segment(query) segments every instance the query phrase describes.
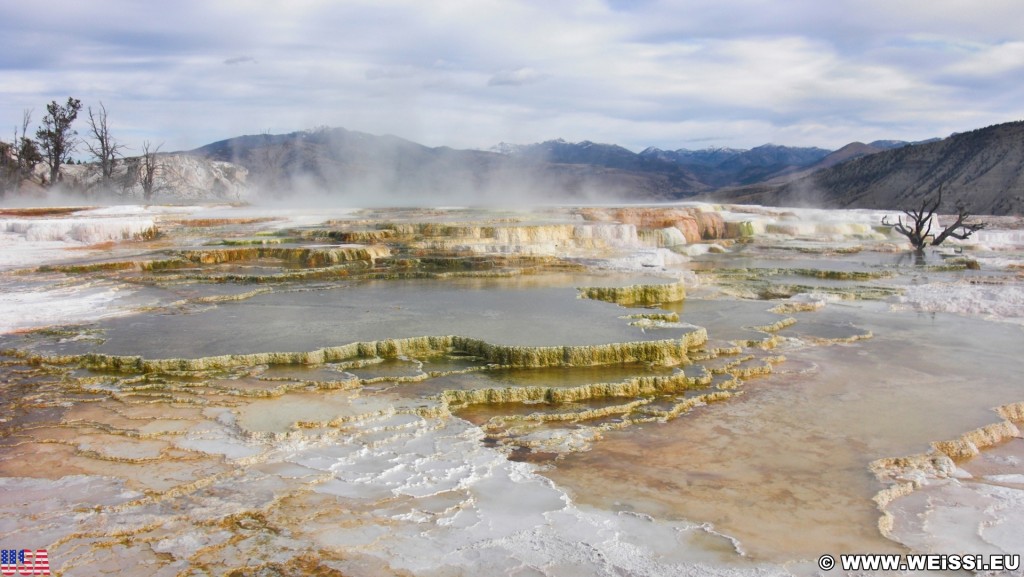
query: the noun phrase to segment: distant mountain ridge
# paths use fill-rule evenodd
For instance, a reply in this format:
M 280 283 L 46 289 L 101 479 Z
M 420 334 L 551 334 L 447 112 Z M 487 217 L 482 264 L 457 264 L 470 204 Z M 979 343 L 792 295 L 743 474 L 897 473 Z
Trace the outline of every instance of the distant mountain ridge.
M 810 147 L 791 147 L 768 144 L 751 149 L 711 148 L 700 150 L 677 149 L 673 151 L 650 147 L 637 154 L 615 144 L 603 144 L 586 141 L 574 143 L 559 139 L 529 145 L 513 145 L 503 142 L 490 150 L 516 158 L 545 162 L 569 164 L 588 164 L 633 171 L 657 172 L 674 176 L 681 181 L 697 181 L 690 188 L 691 192 L 760 181 L 813 164 L 829 154 L 828 150 Z
M 813 147 L 792 147 L 766 144 L 749 150 L 722 148 L 716 148 L 694 151 L 683 149 L 672 151 L 664 151 L 649 148 L 640 154 L 656 155 L 661 158 L 666 158 L 694 172 L 701 181 L 716 188 L 764 181 L 814 164 L 829 154 L 829 150 Z
M 637 154 L 619 145 L 558 139 L 527 145 L 502 143 L 489 150 L 460 150 L 447 147 L 429 147 L 391 135 L 379 136 L 335 127 L 281 134 L 246 135 L 215 142 L 191 151 L 159 155 L 157 198 L 164 200 L 247 199 L 255 192 L 298 202 L 311 195 L 329 196 L 353 206 L 475 204 L 518 204 L 594 202 L 657 202 L 689 199 L 774 205 L 894 209 L 915 207 L 942 187 L 944 203 L 939 210 L 953 212 L 960 202 L 975 213 L 1024 215 L 1024 121 L 1015 121 L 925 141 L 877 140 L 869 143 L 853 142 L 837 150 L 767 144 L 747 150 L 715 147 L 700 150 L 648 148 Z M 127 200 L 138 196 L 138 157 L 121 159 L 115 186 L 96 179 L 96 164 L 63 166 L 65 188 L 90 194 L 107 194 Z M 36 175 L 18 185 L 0 187 L 0 198 L 42 194 L 45 190 L 39 165 Z M 10 145 L 0 146 L 0 169 L 11 165 Z
M 569 202 L 597 200 L 656 201 L 696 199 L 776 205 L 807 205 L 895 209 L 917 205 L 940 185 L 944 185 L 944 211 L 963 201 L 976 213 L 1024 214 L 1024 203 L 1019 201 L 1024 170 L 1024 123 L 1013 122 L 937 139 L 912 143 L 899 140 L 877 140 L 869 143 L 853 142 L 835 151 L 814 147 L 791 147 L 769 144 L 747 150 L 724 148 L 662 150 L 651 146 L 637 154 L 619 145 L 559 139 L 525 145 L 502 143 L 488 150 L 459 150 L 446 147 L 431 148 L 393 136 L 379 136 L 337 128 L 272 135 L 243 136 L 214 143 L 189 152 L 206 158 L 240 164 L 249 170 L 250 182 L 285 196 L 310 187 L 329 195 L 351 195 L 366 190 L 374 200 L 395 197 L 405 202 Z
M 646 200 L 668 200 L 682 198 L 711 189 L 675 165 L 647 162 L 626 149 L 610 145 L 556 143 L 549 145 L 552 155 L 539 148 L 515 154 L 425 146 L 393 136 L 378 136 L 337 127 L 288 134 L 244 136 L 213 143 L 188 152 L 197 156 L 239 164 L 250 171 L 251 181 L 268 193 L 286 197 L 293 192 L 312 189 L 321 194 L 359 198 L 370 197 L 372 201 L 417 203 L 472 202 L 533 202 L 610 200 L 630 197 Z
M 712 147 L 696 150 L 682 148 L 673 151 L 660 149 L 656 147 L 649 147 L 639 153 L 641 156 L 654 157 L 680 164 L 689 164 L 701 166 L 716 166 L 748 151 L 744 149 L 738 149 L 722 147 Z
M 959 202 L 975 214 L 1024 215 L 1024 121 L 1016 121 L 956 134 L 947 138 L 856 156 L 819 169 L 785 183 L 766 183 L 717 191 L 707 197 L 717 200 L 787 206 L 808 205 L 841 208 L 874 208 L 878 209 L 915 208 L 942 188 L 943 203 L 939 211 L 954 212 Z
M 640 156 L 655 156 L 681 164 L 694 164 L 706 166 L 753 166 L 787 165 L 800 166 L 809 165 L 829 154 L 831 151 L 815 147 L 794 147 L 766 144 L 752 149 L 740 149 L 713 147 L 698 150 L 682 149 L 668 151 L 650 147 L 641 152 Z
M 483 201 L 510 197 L 510 190 L 529 199 L 587 200 L 625 198 L 636 200 L 678 200 L 726 186 L 746 184 L 801 169 L 825 157 L 829 150 L 766 145 L 749 150 L 717 149 L 709 152 L 665 151 L 650 148 L 639 154 L 617 145 L 584 141 L 575 143 L 560 139 L 526 145 L 499 144 L 490 151 L 427 147 L 395 136 L 379 136 L 338 128 L 327 128 L 280 135 L 249 135 L 212 143 L 189 152 L 204 158 L 239 164 L 249 170 L 252 181 L 266 190 L 282 192 L 304 186 L 334 194 L 368 191 L 394 194 L 415 202 L 426 198 Z

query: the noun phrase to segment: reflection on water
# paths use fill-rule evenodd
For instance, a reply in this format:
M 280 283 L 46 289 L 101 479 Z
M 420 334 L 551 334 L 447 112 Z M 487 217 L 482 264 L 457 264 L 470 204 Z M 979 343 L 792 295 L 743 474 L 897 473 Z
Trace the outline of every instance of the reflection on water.
M 505 279 L 436 281 L 362 282 L 329 289 L 297 292 L 274 292 L 188 314 L 151 313 L 110 320 L 95 327 L 106 335 L 106 342 L 97 352 L 121 355 L 142 355 L 148 358 L 191 358 L 216 355 L 278 351 L 305 351 L 355 342 L 434 335 L 461 335 L 497 344 L 542 346 L 599 344 L 668 338 L 664 335 L 648 334 L 620 319 L 622 309 L 599 301 L 576 298 L 576 287 L 591 282 L 624 282 L 621 278 L 600 279 L 571 275 L 544 275 L 544 285 L 538 286 L 538 280 Z M 63 347 L 62 353 L 85 352 L 85 348 Z
M 647 425 L 635 431 L 609 434 L 588 453 L 567 455 L 547 474 L 584 503 L 613 503 L 622 509 L 710 522 L 720 531 L 738 538 L 745 551 L 757 558 L 781 561 L 830 553 L 900 551 L 899 546 L 883 538 L 874 526 L 879 514 L 871 499 L 881 487 L 867 468 L 875 458 L 926 451 L 930 441 L 952 437 L 992 421 L 991 407 L 1019 399 L 1024 393 L 1018 377 L 1024 366 L 1020 353 L 1021 329 L 947 315 L 891 314 L 881 305 L 833 306 L 815 314 L 815 325 L 853 323 L 876 334 L 874 338 L 849 345 L 784 350 L 789 360 L 777 373 L 750 386 L 743 397 L 664 424 Z

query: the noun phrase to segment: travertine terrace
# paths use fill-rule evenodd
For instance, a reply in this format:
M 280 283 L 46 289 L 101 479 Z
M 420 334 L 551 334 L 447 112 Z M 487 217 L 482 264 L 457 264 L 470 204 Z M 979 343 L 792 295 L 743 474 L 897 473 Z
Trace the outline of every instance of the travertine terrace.
M 992 230 L 919 264 L 906 259 L 900 240 L 878 225 L 880 213 L 679 205 L 534 209 L 263 210 L 252 207 L 127 207 L 9 212 L 0 216 L 0 372 L 4 405 L 0 427 L 0 536 L 7 544 L 48 550 L 55 573 L 72 577 L 120 566 L 140 575 L 271 574 L 376 575 L 565 575 L 793 574 L 813 566 L 813 553 L 871 552 L 872 546 L 931 551 L 949 532 L 924 536 L 907 521 L 917 512 L 942 517 L 916 496 L 946 490 L 992 451 L 1017 450 L 1023 392 L 1010 376 L 1024 367 L 1011 354 L 1024 323 L 1022 271 L 1023 254 L 1011 231 Z M 1007 507 L 975 512 L 993 548 L 1014 546 L 1006 525 L 1021 517 L 1019 471 L 1004 454 L 998 479 Z M 773 506 L 787 503 L 793 515 L 773 515 Z M 992 406 L 1005 421 L 990 425 Z M 793 462 L 818 473 L 798 475 Z M 976 388 L 960 386 L 972 374 Z

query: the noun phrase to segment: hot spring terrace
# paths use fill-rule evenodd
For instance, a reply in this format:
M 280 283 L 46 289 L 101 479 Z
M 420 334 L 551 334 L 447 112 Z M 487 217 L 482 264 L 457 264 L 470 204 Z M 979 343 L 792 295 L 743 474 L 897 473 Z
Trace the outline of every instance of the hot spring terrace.
M 5 314 L 1 339 L 0 501 L 4 538 L 46 549 L 63 575 L 87 575 L 113 563 L 149 574 L 499 574 L 764 574 L 801 575 L 821 552 L 944 551 L 952 538 L 983 554 L 1020 549 L 1011 528 L 1021 512 L 1019 478 L 1020 360 L 1023 254 L 1018 230 L 995 230 L 915 263 L 874 213 L 701 206 L 544 208 L 533 211 L 408 209 L 320 212 L 199 207 L 98 209 L 0 215 L 0 304 Z M 936 504 L 951 495 L 967 503 L 959 509 Z

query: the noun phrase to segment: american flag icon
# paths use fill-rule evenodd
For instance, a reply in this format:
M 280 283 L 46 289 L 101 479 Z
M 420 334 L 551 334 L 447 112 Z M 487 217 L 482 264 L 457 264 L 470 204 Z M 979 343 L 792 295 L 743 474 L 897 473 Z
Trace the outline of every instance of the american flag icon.
M 0 574 L 6 576 L 21 575 L 25 576 L 36 575 L 51 575 L 47 550 L 41 549 L 33 551 L 26 549 L 0 549 Z

